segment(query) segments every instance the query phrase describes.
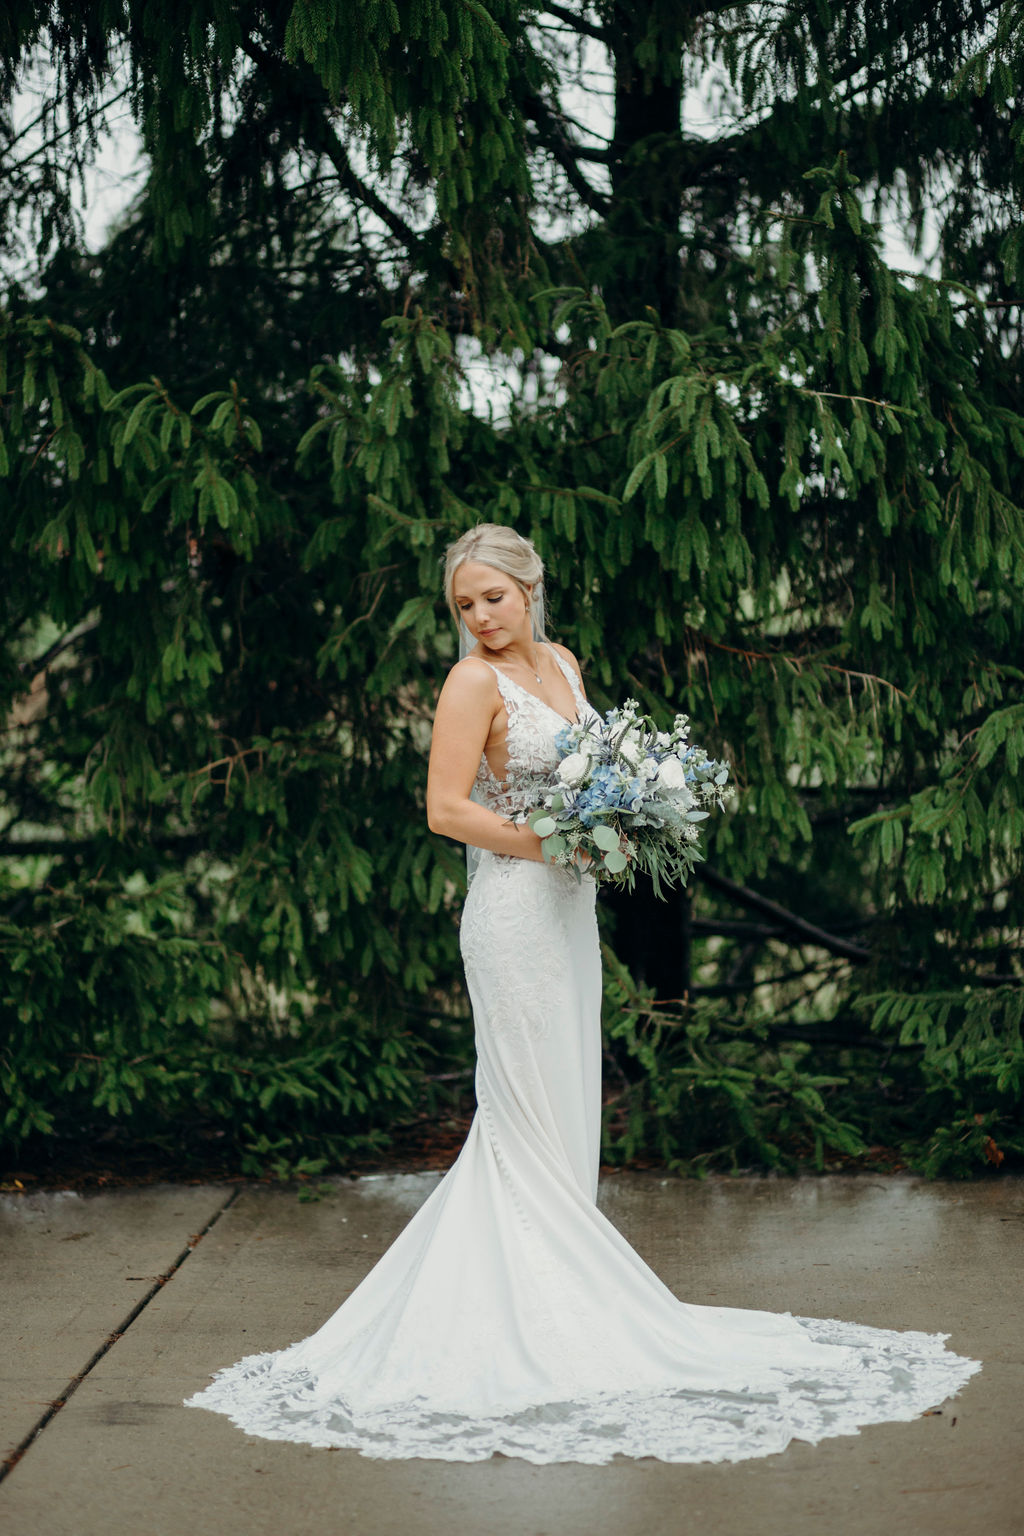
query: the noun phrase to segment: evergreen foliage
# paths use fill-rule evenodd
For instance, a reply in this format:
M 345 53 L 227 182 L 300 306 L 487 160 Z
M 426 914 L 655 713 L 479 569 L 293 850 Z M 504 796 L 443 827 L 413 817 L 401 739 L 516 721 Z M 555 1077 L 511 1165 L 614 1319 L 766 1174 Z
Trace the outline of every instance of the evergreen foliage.
M 826 1163 L 882 1145 L 932 1173 L 968 1173 L 1022 1154 L 1024 857 L 1024 402 L 1021 337 L 1024 8 L 1015 3 L 695 5 L 613 0 L 298 0 L 289 6 L 18 0 L 0 27 L 0 261 L 8 274 L 0 327 L 0 708 L 0 1115 L 7 1144 L 107 1123 L 173 1142 L 219 1126 L 251 1169 L 340 1161 L 409 1116 L 437 1113 L 471 1053 L 456 947 L 462 852 L 425 830 L 423 796 L 430 713 L 455 643 L 437 591 L 443 545 L 479 519 L 509 522 L 534 536 L 547 562 L 554 632 L 579 653 L 599 708 L 633 697 L 662 719 L 683 709 L 714 756 L 730 758 L 740 793 L 688 898 L 605 902 L 610 1153 L 692 1167 Z M 76 225 L 74 187 L 101 125 L 127 103 L 146 150 L 146 184 L 98 254 L 86 252 Z M 936 213 L 938 246 L 928 272 L 896 270 L 884 253 L 883 221 L 926 246 Z M 14 117 L 33 86 L 39 122 L 25 134 Z M 588 81 L 604 93 L 576 120 Z

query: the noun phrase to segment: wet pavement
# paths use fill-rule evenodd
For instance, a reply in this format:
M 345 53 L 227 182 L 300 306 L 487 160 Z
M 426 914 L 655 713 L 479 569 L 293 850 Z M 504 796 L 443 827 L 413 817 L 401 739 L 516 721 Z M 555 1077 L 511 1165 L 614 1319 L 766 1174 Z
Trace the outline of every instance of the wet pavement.
M 388 1462 L 244 1436 L 222 1417 L 180 1406 L 220 1366 L 307 1335 L 343 1300 L 437 1182 L 433 1173 L 331 1181 L 331 1194 L 306 1204 L 289 1188 L 168 1185 L 87 1195 L 65 1192 L 0 1197 L 0 1312 L 3 1324 L 0 1417 L 4 1454 L 16 1457 L 0 1487 L 2 1536 L 235 1536 L 684 1536 L 1024 1536 L 1024 1179 L 1003 1178 L 972 1184 L 929 1183 L 905 1176 L 683 1181 L 647 1173 L 619 1173 L 602 1180 L 602 1208 L 676 1293 L 688 1301 L 839 1317 L 878 1326 L 950 1333 L 950 1347 L 985 1364 L 957 1399 L 928 1416 L 734 1465 L 671 1466 L 649 1460 L 540 1467 L 501 1457 L 484 1463 Z

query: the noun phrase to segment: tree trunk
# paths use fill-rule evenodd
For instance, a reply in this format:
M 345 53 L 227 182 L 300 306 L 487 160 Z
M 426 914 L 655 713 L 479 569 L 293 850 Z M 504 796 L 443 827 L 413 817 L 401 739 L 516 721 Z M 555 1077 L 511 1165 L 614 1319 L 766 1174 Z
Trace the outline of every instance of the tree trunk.
M 659 35 L 665 28 L 664 6 L 653 0 L 640 0 L 640 4 L 616 6 L 613 57 L 615 76 L 613 154 L 611 173 L 612 203 L 608 224 L 615 265 L 604 285 L 605 300 L 614 319 L 636 318 L 646 306 L 668 326 L 677 322 L 679 307 L 679 232 L 684 181 L 684 159 L 681 132 L 682 85 L 678 68 L 678 20 L 671 23 L 672 36 L 657 44 L 657 55 L 662 68 L 657 74 L 637 62 L 637 49 L 650 34 Z

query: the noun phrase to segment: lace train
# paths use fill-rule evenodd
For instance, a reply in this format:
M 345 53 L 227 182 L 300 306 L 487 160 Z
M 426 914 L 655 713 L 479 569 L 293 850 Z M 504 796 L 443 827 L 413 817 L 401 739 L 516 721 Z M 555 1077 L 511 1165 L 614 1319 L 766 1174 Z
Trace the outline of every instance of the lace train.
M 815 1444 L 826 1438 L 856 1433 L 862 1424 L 911 1419 L 956 1393 L 981 1365 L 945 1350 L 944 1335 L 890 1331 L 834 1320 L 795 1318 L 791 1320 L 812 1342 L 842 1349 L 852 1357 L 842 1369 L 815 1377 L 804 1371 L 774 1367 L 775 1387 L 764 1381 L 760 1391 L 726 1390 L 601 1393 L 583 1401 L 539 1403 L 509 1414 L 468 1416 L 413 1400 L 355 1411 L 342 1400 L 318 1401 L 316 1379 L 307 1366 L 290 1366 L 291 1351 L 250 1356 L 217 1375 L 212 1385 L 189 1402 L 226 1414 L 239 1429 L 262 1438 L 296 1441 L 318 1447 L 352 1448 L 377 1459 L 420 1458 L 470 1462 L 500 1453 L 540 1464 L 568 1461 L 601 1465 L 620 1455 L 680 1463 L 737 1461 L 778 1453 L 795 1438 Z

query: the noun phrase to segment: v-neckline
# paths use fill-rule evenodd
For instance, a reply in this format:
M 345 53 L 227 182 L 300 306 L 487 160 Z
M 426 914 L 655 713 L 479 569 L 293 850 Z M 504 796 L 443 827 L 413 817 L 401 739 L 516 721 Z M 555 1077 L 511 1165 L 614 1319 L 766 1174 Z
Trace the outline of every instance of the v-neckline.
M 555 708 L 542 698 L 504 673 L 500 673 L 504 678 L 522 693 L 534 700 L 555 715 L 567 725 L 575 726 L 580 724 L 578 711 L 575 719 L 571 719 Z M 572 691 L 570 683 L 570 691 Z
M 538 695 L 534 693 L 499 669 L 495 663 L 486 662 L 494 671 L 522 693 L 533 699 L 554 714 L 566 725 L 577 726 L 581 724 L 579 705 L 576 703 L 576 717 L 572 720 Z M 569 686 L 575 703 L 576 691 L 554 648 L 547 643 L 558 668 Z

